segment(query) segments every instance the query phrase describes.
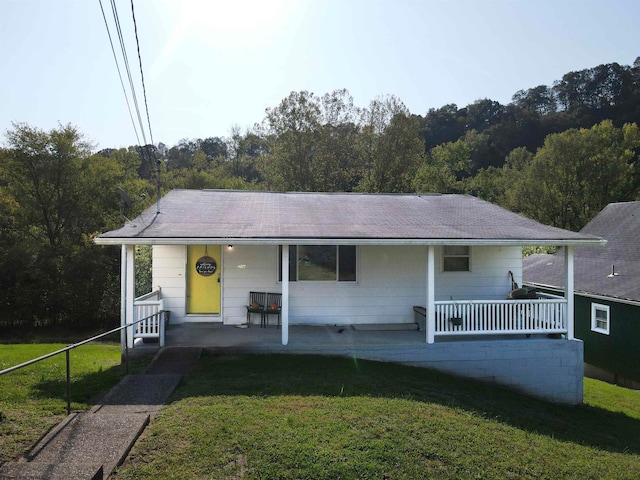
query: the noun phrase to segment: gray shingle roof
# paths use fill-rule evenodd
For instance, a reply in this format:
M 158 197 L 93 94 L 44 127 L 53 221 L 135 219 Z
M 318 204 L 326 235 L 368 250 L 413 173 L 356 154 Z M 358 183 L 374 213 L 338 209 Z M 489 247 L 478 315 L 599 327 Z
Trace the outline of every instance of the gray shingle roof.
M 640 301 L 640 202 L 610 203 L 588 224 L 580 232 L 598 236 L 607 240 L 607 245 L 598 247 L 588 246 L 577 246 L 574 250 L 574 287 L 576 291 L 626 300 Z M 564 288 L 564 252 L 560 251 L 552 255 L 534 255 L 523 260 L 523 277 L 525 282 Z M 614 264 L 617 275 L 610 277 Z
M 199 240 L 241 243 L 275 243 L 279 240 L 296 240 L 300 243 L 322 241 L 330 243 L 342 240 L 361 241 L 365 243 L 435 243 L 439 240 L 460 241 L 471 244 L 511 243 L 534 244 L 573 244 L 598 242 L 596 237 L 546 226 L 474 197 L 465 195 L 407 195 L 328 193 L 287 193 L 219 190 L 173 190 L 160 201 L 160 214 L 156 215 L 155 205 L 121 228 L 100 235 L 96 241 L 101 244 L 130 243 L 195 243 Z

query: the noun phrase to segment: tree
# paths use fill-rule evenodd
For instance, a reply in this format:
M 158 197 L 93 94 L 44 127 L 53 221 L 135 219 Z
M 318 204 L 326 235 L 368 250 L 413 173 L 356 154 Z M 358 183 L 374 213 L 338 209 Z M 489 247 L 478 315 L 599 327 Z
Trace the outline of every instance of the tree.
M 458 109 L 457 104 L 448 104 L 438 109 L 430 109 L 424 118 L 420 118 L 420 135 L 424 142 L 426 152 L 437 145 L 458 140 L 464 133 L 466 126 L 466 112 Z
M 468 105 L 466 109 L 466 130 L 476 130 L 481 132 L 494 125 L 500 122 L 505 112 L 505 107 L 498 102 L 486 98 L 478 100 L 472 104 Z
M 545 85 L 541 85 L 527 90 L 521 90 L 515 93 L 512 97 L 512 103 L 521 109 L 533 111 L 541 115 L 546 115 L 557 111 L 557 101 L 552 89 Z
M 470 148 L 466 142 L 461 140 L 436 146 L 432 149 L 418 171 L 414 181 L 414 187 L 418 192 L 427 193 L 466 193 L 466 179 L 470 173 L 472 165 Z
M 363 127 L 360 135 L 359 146 L 366 170 L 363 178 L 358 187 L 358 191 L 397 193 L 413 191 L 412 182 L 421 160 L 424 147 L 418 135 L 419 122 L 417 118 L 410 115 L 403 103 L 397 97 L 390 96 L 376 98 L 363 113 Z
M 609 203 L 634 199 L 638 191 L 638 175 L 636 150 L 640 147 L 640 133 L 636 124 L 627 124 L 620 129 L 614 127 L 612 121 L 604 121 L 588 129 L 571 129 L 558 134 L 549 135 L 530 163 L 524 168 L 522 181 L 514 184 L 511 201 L 516 210 L 544 223 L 567 229 L 578 230 Z
M 111 156 L 94 155 L 78 130 L 70 125 L 60 126 L 47 132 L 22 124 L 16 124 L 6 135 L 8 148 L 3 151 L 0 172 L 3 206 L 0 210 L 13 243 L 8 245 L 0 270 L 4 272 L 3 281 L 7 287 L 0 296 L 5 307 L 0 313 L 0 323 L 5 325 L 98 324 L 117 318 L 118 278 L 118 253 L 116 249 L 99 248 L 92 243 L 94 233 L 117 227 L 120 222 L 116 185 L 126 185 L 127 174 L 132 176 L 131 181 L 145 183 L 137 177 L 136 170 L 129 155 L 110 152 Z
M 264 174 L 266 178 L 270 178 L 272 188 L 290 190 L 309 191 L 315 189 L 316 183 L 311 166 L 317 147 L 318 133 L 320 125 L 320 108 L 318 100 L 313 93 L 305 91 L 293 92 L 276 107 L 267 110 L 266 124 L 272 140 L 270 161 Z
M 228 159 L 228 154 L 227 143 L 222 139 L 218 137 L 209 137 L 199 142 L 199 148 L 208 158 L 210 162 L 213 159 L 218 158 L 224 160 Z
M 340 89 L 324 95 L 320 102 L 321 114 L 320 119 L 321 125 L 318 132 L 317 149 L 314 156 L 312 167 L 318 188 L 324 191 L 350 191 L 354 189 L 361 179 L 363 174 L 362 158 L 358 149 L 358 139 L 361 129 L 358 123 L 360 112 L 353 104 L 353 98 L 346 89 Z

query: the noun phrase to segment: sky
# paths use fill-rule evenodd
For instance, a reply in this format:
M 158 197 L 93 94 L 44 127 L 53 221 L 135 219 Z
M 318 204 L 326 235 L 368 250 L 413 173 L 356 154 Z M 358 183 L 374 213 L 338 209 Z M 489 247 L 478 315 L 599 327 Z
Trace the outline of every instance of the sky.
M 134 0 L 134 5 L 152 135 L 147 124 L 130 0 L 115 0 L 145 134 L 140 130 L 130 91 L 109 0 L 101 0 L 135 119 L 134 129 L 112 51 L 99 0 L 0 0 L 0 145 L 6 145 L 4 134 L 17 121 L 47 131 L 71 123 L 98 149 L 149 143 L 175 145 L 182 139 L 228 137 L 234 125 L 244 131 L 265 120 L 265 109 L 275 107 L 293 91 L 307 90 L 319 96 L 346 87 L 358 107 L 366 107 L 379 95 L 393 95 L 402 100 L 411 113 L 423 115 L 430 109 L 453 103 L 461 107 L 485 97 L 507 105 L 516 91 L 554 83 L 566 73 L 608 63 L 631 65 L 640 53 L 640 0 Z

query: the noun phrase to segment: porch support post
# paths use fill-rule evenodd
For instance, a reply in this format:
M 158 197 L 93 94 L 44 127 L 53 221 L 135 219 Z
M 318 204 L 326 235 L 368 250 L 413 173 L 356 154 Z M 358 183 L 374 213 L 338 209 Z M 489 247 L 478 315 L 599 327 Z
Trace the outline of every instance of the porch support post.
M 565 246 L 565 296 L 567 303 L 566 311 L 567 319 L 567 339 L 574 339 L 574 263 L 573 246 Z
M 289 325 L 289 245 L 282 245 L 282 262 L 281 267 L 282 275 L 282 302 L 281 321 L 282 345 L 288 345 Z
M 134 320 L 134 309 L 135 287 L 135 245 L 126 245 L 126 290 L 125 297 L 126 295 L 125 323 L 132 323 Z M 133 348 L 134 339 L 133 338 L 133 332 L 134 326 L 127 329 L 128 348 Z
M 126 245 L 121 245 L 121 285 L 120 320 L 120 326 L 124 326 L 126 323 L 126 298 L 127 256 Z M 127 346 L 125 342 L 126 340 L 125 329 L 120 330 L 121 342 L 121 355 L 124 359 L 125 350 Z
M 434 286 L 435 278 L 435 259 L 434 246 L 429 244 L 427 252 L 427 272 L 426 279 L 427 287 L 426 292 L 427 298 L 426 307 L 426 333 L 427 337 L 426 340 L 428 344 L 433 344 L 435 335 L 435 290 Z

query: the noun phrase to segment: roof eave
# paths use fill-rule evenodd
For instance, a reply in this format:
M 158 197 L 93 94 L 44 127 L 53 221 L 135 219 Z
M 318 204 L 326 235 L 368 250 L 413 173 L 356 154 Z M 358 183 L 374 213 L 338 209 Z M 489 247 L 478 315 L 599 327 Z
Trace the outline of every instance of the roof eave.
M 580 246 L 589 245 L 594 246 L 606 244 L 606 240 L 600 239 L 501 239 L 431 238 L 333 238 L 329 237 L 295 238 L 291 237 L 265 238 L 229 237 L 225 238 L 215 237 L 181 238 L 183 237 L 149 238 L 125 237 L 97 237 L 94 242 L 99 245 L 197 245 L 208 244 L 259 245 L 281 245 L 285 244 L 308 245 L 322 244 L 327 245 L 457 245 L 484 246 Z

